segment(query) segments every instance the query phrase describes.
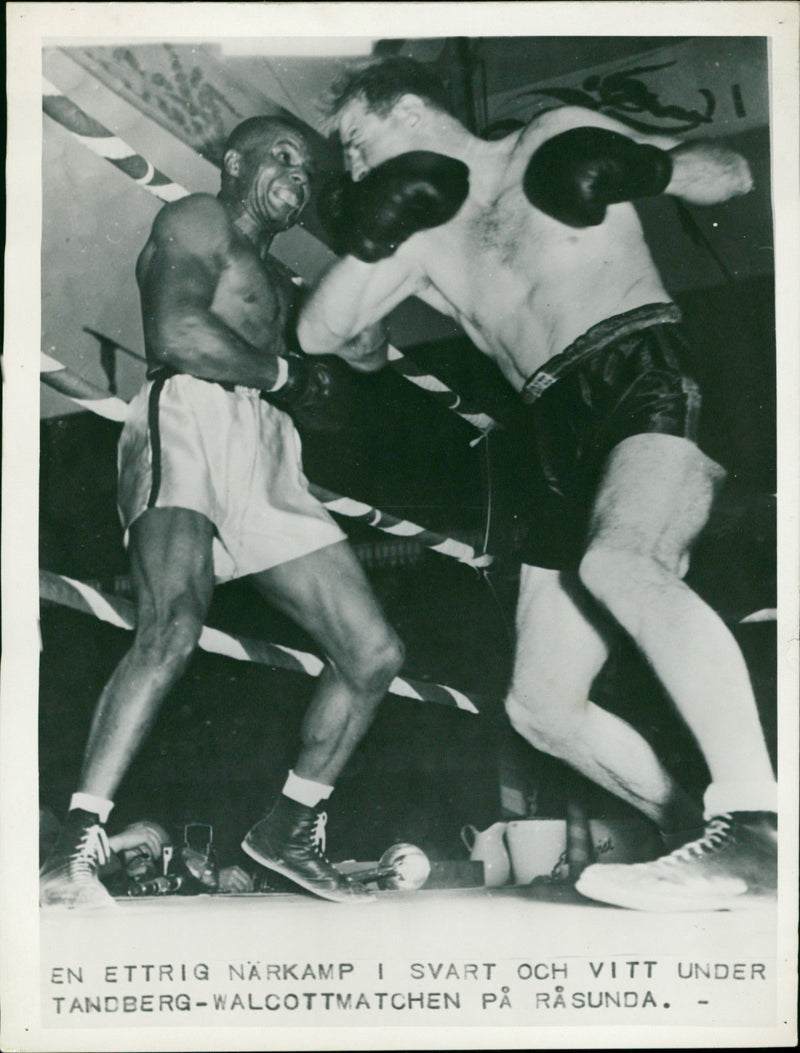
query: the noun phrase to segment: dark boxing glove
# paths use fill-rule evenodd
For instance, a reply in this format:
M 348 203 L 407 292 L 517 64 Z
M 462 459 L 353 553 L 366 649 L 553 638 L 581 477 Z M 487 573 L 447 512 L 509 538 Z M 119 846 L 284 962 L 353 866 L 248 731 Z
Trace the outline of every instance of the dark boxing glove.
M 469 170 L 466 164 L 454 158 L 428 151 L 413 151 L 391 158 L 371 171 L 358 183 L 344 176 L 321 193 L 317 204 L 321 221 L 333 238 L 334 248 L 339 254 L 351 254 L 367 262 L 374 262 L 392 255 L 400 245 L 415 233 L 442 225 L 454 217 L 464 203 L 469 191 Z
M 309 356 L 292 351 L 283 358 L 289 368 L 286 380 L 276 391 L 262 391 L 261 396 L 264 400 L 289 413 L 300 427 L 310 430 L 332 432 L 339 431 L 350 422 L 353 396 L 351 371 L 342 360 L 333 355 Z
M 624 135 L 596 127 L 580 127 L 561 133 L 548 140 L 533 154 L 523 178 L 523 189 L 527 198 L 535 207 L 568 226 L 582 228 L 602 223 L 608 205 L 662 193 L 669 184 L 672 173 L 672 159 L 668 153 L 654 146 L 638 144 Z

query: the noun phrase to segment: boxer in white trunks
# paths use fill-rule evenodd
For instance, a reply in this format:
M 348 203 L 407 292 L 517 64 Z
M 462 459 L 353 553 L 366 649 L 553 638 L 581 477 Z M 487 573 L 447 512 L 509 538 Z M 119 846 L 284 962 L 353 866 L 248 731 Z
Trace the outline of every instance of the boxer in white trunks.
M 776 785 L 743 655 L 722 620 L 684 582 L 692 545 L 703 528 L 725 471 L 697 447 L 699 390 L 685 370 L 677 309 L 655 269 L 632 200 L 666 192 L 698 206 L 720 202 L 752 189 L 747 161 L 721 144 L 641 135 L 600 113 L 573 107 L 550 110 L 500 142 L 479 140 L 449 113 L 445 93 L 428 68 L 399 57 L 355 71 L 332 89 L 332 112 L 351 177 L 321 207 L 341 255 L 304 305 L 296 332 L 306 353 L 349 355 L 342 343 L 413 294 L 456 320 L 532 408 L 540 467 L 565 516 L 563 552 L 533 555 L 523 564 L 517 618 L 516 659 L 506 706 L 512 724 L 532 745 L 560 758 L 642 811 L 662 829 L 667 847 L 681 846 L 659 860 L 635 866 L 593 865 L 576 885 L 585 895 L 634 909 L 676 910 L 759 906 L 775 895 L 777 846 Z M 704 754 L 711 776 L 702 814 L 633 727 L 589 700 L 591 686 L 609 654 L 603 623 L 609 616 L 632 637 L 666 689 Z
M 92 905 L 113 902 L 95 875 L 108 850 L 104 827 L 121 780 L 150 729 L 166 694 L 182 675 L 196 647 L 216 583 L 246 576 L 261 595 L 317 639 L 327 660 L 303 722 L 301 750 L 273 809 L 248 832 L 242 847 L 259 863 L 325 899 L 361 901 L 366 890 L 339 875 L 321 848 L 322 803 L 371 722 L 380 701 L 403 662 L 403 651 L 342 531 L 309 492 L 301 464 L 299 436 L 287 409 L 320 427 L 337 424 L 336 369 L 348 370 L 340 361 L 308 360 L 291 351 L 290 317 L 295 291 L 287 273 L 268 252 L 273 236 L 295 224 L 310 200 L 314 162 L 310 145 L 300 126 L 273 118 L 252 118 L 236 127 L 225 146 L 220 194 L 195 194 L 162 208 L 137 263 L 149 380 L 133 401 L 119 442 L 119 505 L 128 545 L 138 613 L 135 640 L 103 691 L 94 715 L 77 790 L 59 838 L 40 875 L 40 899 L 43 904 Z M 386 363 L 386 340 L 381 326 L 360 333 L 351 346 L 351 365 L 364 372 L 379 369 Z

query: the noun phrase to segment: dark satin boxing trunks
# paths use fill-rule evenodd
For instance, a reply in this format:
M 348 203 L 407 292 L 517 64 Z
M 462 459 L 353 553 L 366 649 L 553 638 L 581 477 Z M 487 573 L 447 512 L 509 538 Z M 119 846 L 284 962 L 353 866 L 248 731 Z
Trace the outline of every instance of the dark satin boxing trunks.
M 686 373 L 687 345 L 680 326 L 681 312 L 672 302 L 646 305 L 596 324 L 561 353 L 550 359 L 528 379 L 521 393 L 522 402 L 529 406 L 539 464 L 547 490 L 534 511 L 530 539 L 523 550 L 523 562 L 560 569 L 575 569 L 582 553 L 589 512 L 605 461 L 612 448 L 629 436 L 644 433 L 660 433 L 680 436 L 697 443 L 701 396 L 697 383 Z

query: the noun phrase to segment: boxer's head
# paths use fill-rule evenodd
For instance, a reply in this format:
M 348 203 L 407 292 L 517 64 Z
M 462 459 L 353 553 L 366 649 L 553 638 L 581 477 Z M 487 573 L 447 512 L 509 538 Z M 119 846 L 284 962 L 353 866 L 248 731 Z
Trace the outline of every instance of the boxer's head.
M 368 171 L 389 158 L 411 150 L 436 148 L 435 122 L 431 117 L 451 114 L 446 90 L 437 76 L 429 67 L 407 58 L 398 57 L 372 63 L 348 73 L 329 91 L 328 108 L 331 123 L 338 131 L 344 153 L 346 166 L 355 180 L 362 178 Z
M 311 198 L 311 184 L 315 171 L 315 163 L 310 142 L 301 125 L 288 119 L 268 116 L 251 118 L 238 125 L 229 136 L 224 148 L 221 193 L 222 199 L 246 210 L 266 232 L 276 233 L 288 229 L 296 223 Z

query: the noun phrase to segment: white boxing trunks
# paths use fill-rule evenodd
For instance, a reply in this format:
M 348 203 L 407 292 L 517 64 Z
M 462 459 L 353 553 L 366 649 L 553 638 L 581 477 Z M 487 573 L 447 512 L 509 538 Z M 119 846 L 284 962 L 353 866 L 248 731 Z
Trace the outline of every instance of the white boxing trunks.
M 148 381 L 131 402 L 118 447 L 118 504 L 127 546 L 129 527 L 148 508 L 181 507 L 206 515 L 214 526 L 214 576 L 219 583 L 267 569 L 344 539 L 344 533 L 310 492 L 302 467 L 300 438 L 290 417 L 261 398 L 257 389 L 239 387 L 229 390 L 217 384 L 180 373 Z

